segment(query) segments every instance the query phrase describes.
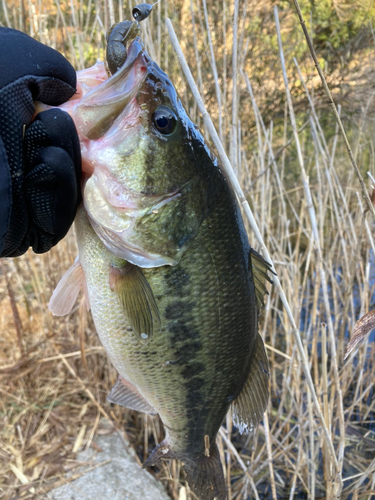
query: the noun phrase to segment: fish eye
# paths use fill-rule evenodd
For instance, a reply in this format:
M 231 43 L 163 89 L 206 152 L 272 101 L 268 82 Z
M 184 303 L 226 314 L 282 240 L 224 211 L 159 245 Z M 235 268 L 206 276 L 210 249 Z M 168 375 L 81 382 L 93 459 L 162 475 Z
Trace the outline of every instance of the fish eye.
M 172 135 L 176 128 L 177 122 L 177 118 L 173 111 L 169 108 L 165 106 L 159 106 L 156 110 L 152 116 L 152 122 L 155 127 L 161 134 L 166 135 Z

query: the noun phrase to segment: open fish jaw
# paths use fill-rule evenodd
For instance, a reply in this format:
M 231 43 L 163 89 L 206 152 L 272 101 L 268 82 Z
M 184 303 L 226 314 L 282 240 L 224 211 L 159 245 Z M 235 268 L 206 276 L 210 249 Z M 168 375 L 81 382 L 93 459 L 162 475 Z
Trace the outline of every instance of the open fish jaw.
M 94 88 L 82 98 L 73 111 L 73 118 L 80 136 L 90 140 L 94 140 L 103 137 L 119 114 L 123 111 L 127 104 L 135 94 L 146 75 L 146 68 L 149 60 L 138 38 L 132 44 L 126 61 L 121 70 L 105 81 L 100 86 Z

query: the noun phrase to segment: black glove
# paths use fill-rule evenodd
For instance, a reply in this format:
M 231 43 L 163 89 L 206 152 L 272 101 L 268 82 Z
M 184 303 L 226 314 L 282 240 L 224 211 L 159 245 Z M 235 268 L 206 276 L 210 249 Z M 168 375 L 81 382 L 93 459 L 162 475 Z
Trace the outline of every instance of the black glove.
M 76 74 L 73 67 L 61 54 L 18 31 L 7 28 L 0 28 L 0 256 L 13 257 L 23 254 L 31 245 L 37 254 L 47 251 L 64 237 L 73 221 L 80 198 L 81 161 L 79 139 L 73 122 L 68 114 L 58 109 L 52 109 L 39 114 L 32 124 L 35 111 L 33 101 L 40 101 L 46 104 L 56 106 L 66 102 L 76 91 Z

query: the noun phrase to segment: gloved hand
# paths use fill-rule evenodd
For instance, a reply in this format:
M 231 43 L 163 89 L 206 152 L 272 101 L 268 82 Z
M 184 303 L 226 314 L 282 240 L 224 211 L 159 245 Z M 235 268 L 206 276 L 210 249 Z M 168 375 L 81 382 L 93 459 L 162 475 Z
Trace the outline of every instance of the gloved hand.
M 64 237 L 73 221 L 80 198 L 81 161 L 79 139 L 73 122 L 68 114 L 58 109 L 52 109 L 39 114 L 32 123 L 35 110 L 33 101 L 40 101 L 46 104 L 56 106 L 68 100 L 76 91 L 76 74 L 73 67 L 61 54 L 18 31 L 7 28 L 0 28 L 0 256 L 13 257 L 23 254 L 31 245 L 37 254 L 47 251 Z

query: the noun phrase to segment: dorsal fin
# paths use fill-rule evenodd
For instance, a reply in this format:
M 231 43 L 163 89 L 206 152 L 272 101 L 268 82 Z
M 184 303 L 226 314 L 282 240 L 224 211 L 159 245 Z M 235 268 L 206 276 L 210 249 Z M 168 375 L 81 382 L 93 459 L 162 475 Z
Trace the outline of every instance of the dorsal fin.
M 275 275 L 274 271 L 270 268 L 273 267 L 257 252 L 252 248 L 250 250 L 250 258 L 255 289 L 257 303 L 258 313 L 264 306 L 264 295 L 268 293 L 266 286 L 266 281 L 272 284 L 274 283 L 268 274 L 270 272 Z
M 111 289 L 116 293 L 124 311 L 124 313 L 140 342 L 145 343 L 149 342 L 153 334 L 160 329 L 161 320 L 157 304 L 152 290 L 148 282 L 144 276 L 140 268 L 128 262 L 124 262 L 123 266 L 112 266 L 110 271 L 109 280 Z
M 247 379 L 240 393 L 232 404 L 233 416 L 234 423 L 239 429 L 241 433 L 252 429 L 256 427 L 261 419 L 268 403 L 269 395 L 269 368 L 268 361 L 263 341 L 259 333 L 255 345 L 255 349 Z
M 120 375 L 107 398 L 107 401 L 138 411 L 154 415 L 158 413 L 155 410 L 144 398 L 137 390 L 132 384 L 122 377 Z

